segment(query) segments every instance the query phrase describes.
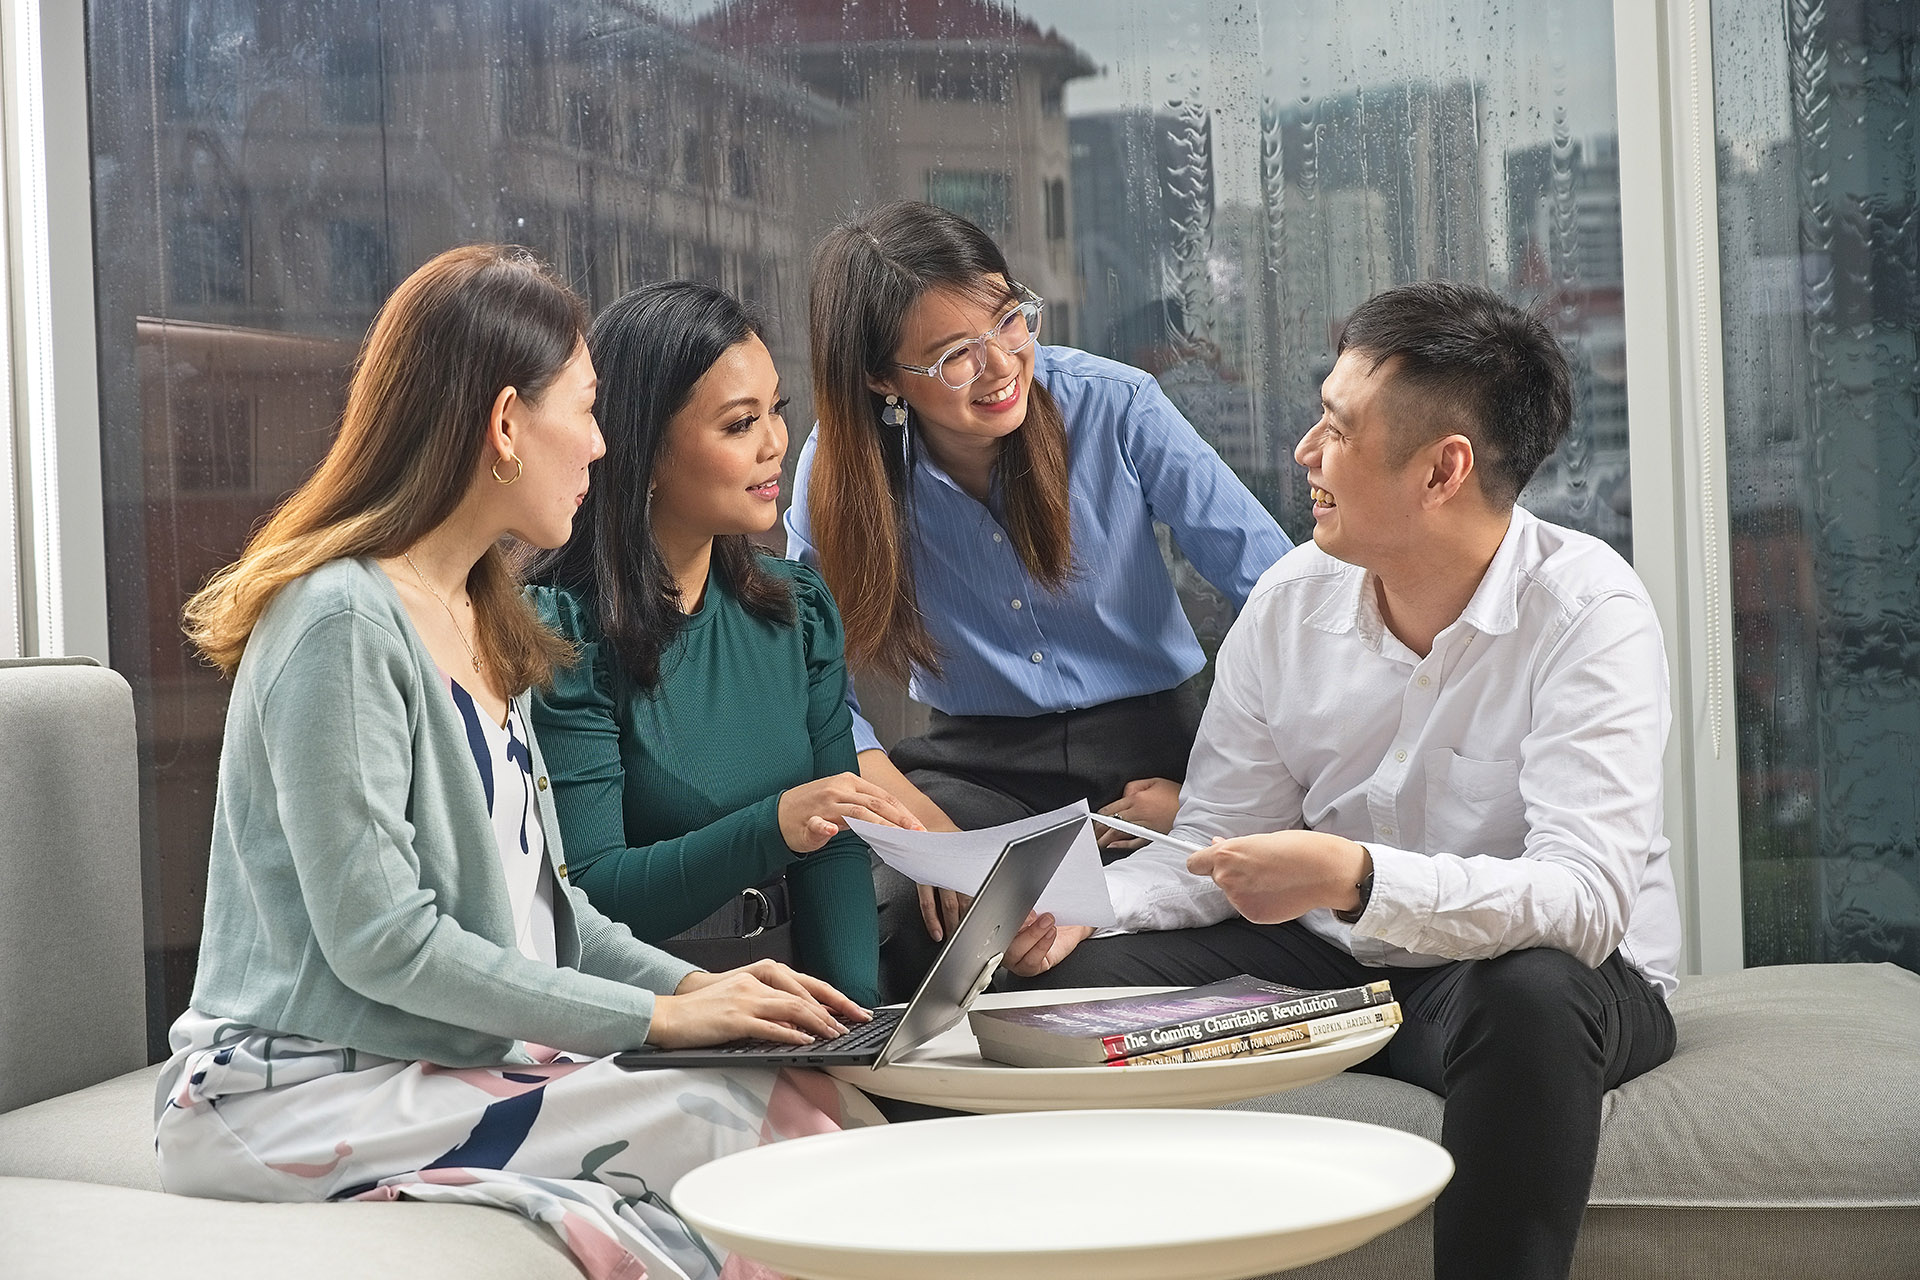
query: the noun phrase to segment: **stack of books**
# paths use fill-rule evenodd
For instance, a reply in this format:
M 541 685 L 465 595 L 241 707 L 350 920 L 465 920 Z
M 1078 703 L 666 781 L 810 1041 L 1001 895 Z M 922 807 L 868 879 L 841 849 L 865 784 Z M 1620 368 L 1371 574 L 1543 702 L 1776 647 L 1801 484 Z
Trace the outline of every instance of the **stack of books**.
M 1082 1002 L 971 1010 L 968 1018 L 983 1057 L 1012 1065 L 1049 1067 L 1136 1066 L 1193 1062 L 1306 1048 L 1402 1021 L 1387 981 L 1319 992 L 1241 975 L 1218 982 L 1175 992 Z

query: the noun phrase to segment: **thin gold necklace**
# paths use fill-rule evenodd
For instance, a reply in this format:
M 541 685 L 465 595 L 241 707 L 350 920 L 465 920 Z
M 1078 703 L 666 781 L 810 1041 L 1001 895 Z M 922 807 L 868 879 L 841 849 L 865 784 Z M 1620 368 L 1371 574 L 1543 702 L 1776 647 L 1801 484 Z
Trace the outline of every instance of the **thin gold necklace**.
M 463 645 L 468 651 L 475 674 L 482 671 L 482 661 L 466 637 L 465 633 L 447 599 L 437 591 L 411 558 L 410 553 L 403 551 L 402 555 L 425 589 L 441 604 Z

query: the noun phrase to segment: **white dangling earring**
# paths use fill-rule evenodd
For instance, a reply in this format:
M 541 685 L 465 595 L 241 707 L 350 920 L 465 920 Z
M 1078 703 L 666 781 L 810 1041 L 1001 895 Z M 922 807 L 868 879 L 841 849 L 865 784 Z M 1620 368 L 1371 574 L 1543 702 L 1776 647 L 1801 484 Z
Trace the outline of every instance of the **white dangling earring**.
M 900 401 L 896 394 L 888 394 L 885 399 L 886 406 L 881 413 L 882 421 L 895 428 L 904 428 L 908 418 L 908 411 L 906 405 Z

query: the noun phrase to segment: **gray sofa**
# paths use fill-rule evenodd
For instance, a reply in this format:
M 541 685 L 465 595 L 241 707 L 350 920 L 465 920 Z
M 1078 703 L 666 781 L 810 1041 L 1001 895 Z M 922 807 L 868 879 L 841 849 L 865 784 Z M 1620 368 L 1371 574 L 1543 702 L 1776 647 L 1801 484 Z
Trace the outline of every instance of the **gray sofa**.
M 115 673 L 85 664 L 0 663 L 0 749 L 7 781 L 0 799 L 0 1167 L 0 1275 L 12 1280 L 141 1276 L 172 1280 L 266 1259 L 283 1280 L 328 1280 L 346 1274 L 573 1280 L 579 1273 L 546 1231 L 502 1211 L 456 1206 L 404 1204 L 255 1205 L 172 1197 L 159 1191 L 150 1138 L 154 1068 L 144 1065 L 144 996 L 133 714 L 129 689 Z M 1686 979 L 1674 1003 L 1680 1047 L 1672 1062 L 1609 1095 L 1600 1161 L 1574 1273 L 1588 1280 L 1646 1277 L 1912 1277 L 1920 1275 L 1920 976 L 1889 966 L 1802 966 Z M 1307 1089 L 1238 1104 L 1242 1109 L 1295 1111 L 1365 1120 L 1438 1137 L 1442 1102 L 1418 1088 L 1351 1073 Z M 1430 1223 L 1426 1214 L 1353 1253 L 1287 1274 L 1306 1280 L 1394 1280 L 1430 1276 Z

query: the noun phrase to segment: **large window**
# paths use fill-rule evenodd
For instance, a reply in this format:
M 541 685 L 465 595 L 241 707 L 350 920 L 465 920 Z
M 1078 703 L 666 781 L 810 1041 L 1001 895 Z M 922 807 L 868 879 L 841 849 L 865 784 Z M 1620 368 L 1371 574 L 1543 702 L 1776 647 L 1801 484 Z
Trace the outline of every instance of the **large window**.
M 89 31 L 113 656 L 140 698 L 156 1028 L 186 1003 L 194 959 L 226 686 L 185 651 L 179 605 L 321 455 L 336 419 L 349 360 L 381 296 L 434 251 L 476 238 L 525 242 L 559 266 L 596 307 L 648 278 L 702 277 L 743 293 L 776 317 L 772 347 L 807 422 L 805 316 L 809 248 L 838 217 L 893 197 L 929 198 L 973 216 L 999 235 L 1017 274 L 1051 302 L 1049 335 L 1146 368 L 1296 537 L 1311 524 L 1292 447 L 1312 418 L 1343 315 L 1379 288 L 1432 275 L 1477 281 L 1538 306 L 1574 356 L 1579 404 L 1574 436 L 1525 496 L 1530 507 L 1630 550 L 1619 180 L 1610 8 L 1581 0 L 1482 3 L 1470 21 L 1450 2 L 1141 0 L 685 0 L 652 7 L 615 0 L 179 0 L 166 4 L 90 6 Z M 1190 609 L 1209 643 L 1230 621 L 1220 601 L 1181 567 Z
M 1746 953 L 1749 964 L 1818 960 L 1889 960 L 1920 969 L 1920 500 L 1920 130 L 1920 6 L 1898 0 L 1834 0 L 1818 5 L 1715 0 L 1713 17 L 1727 439 Z

